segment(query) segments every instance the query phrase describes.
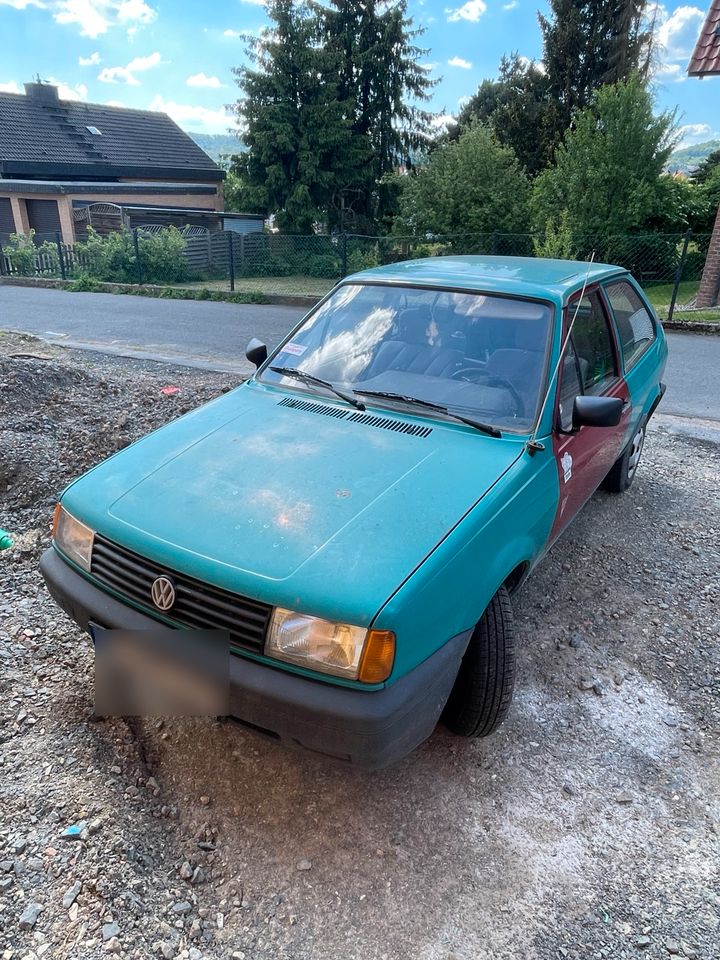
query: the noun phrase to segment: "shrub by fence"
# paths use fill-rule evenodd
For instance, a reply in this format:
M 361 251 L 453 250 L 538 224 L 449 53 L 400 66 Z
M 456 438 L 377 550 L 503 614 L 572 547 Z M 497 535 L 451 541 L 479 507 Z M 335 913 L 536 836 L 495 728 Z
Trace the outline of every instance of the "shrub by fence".
M 673 303 L 681 281 L 700 281 L 710 237 L 687 234 L 647 234 L 574 238 L 561 224 L 553 235 L 492 233 L 474 234 L 375 237 L 343 234 L 302 236 L 258 232 L 243 235 L 229 230 L 188 236 L 174 227 L 122 230 L 103 237 L 91 232 L 87 240 L 70 245 L 62 244 L 59 234 L 24 237 L 11 236 L 0 253 L 0 271 L 14 275 L 55 276 L 111 282 L 160 284 L 205 283 L 215 289 L 224 284 L 232 291 L 240 280 L 245 289 L 251 288 L 253 279 L 264 293 L 318 293 L 342 277 L 375 266 L 424 257 L 461 254 L 535 257 L 553 255 L 615 263 L 630 270 L 647 289 L 659 284 L 674 286 Z

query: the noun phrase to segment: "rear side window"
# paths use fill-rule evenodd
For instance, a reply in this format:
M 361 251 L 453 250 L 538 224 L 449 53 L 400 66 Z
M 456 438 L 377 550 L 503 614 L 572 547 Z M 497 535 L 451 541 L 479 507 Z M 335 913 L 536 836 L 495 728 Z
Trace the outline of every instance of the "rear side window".
M 634 365 L 655 339 L 655 327 L 653 319 L 634 287 L 628 281 L 619 281 L 607 285 L 605 289 L 617 324 L 625 370 L 629 370 Z

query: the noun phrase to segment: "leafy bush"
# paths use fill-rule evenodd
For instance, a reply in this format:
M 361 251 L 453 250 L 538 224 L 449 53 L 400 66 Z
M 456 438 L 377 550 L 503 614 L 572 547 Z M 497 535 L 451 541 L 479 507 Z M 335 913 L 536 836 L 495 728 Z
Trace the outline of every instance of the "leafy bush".
M 59 262 L 57 246 L 53 243 L 46 241 L 38 245 L 34 243 L 35 230 L 31 229 L 28 235 L 22 234 L 11 234 L 8 240 L 3 246 L 3 251 L 9 262 L 12 274 L 23 276 L 34 276 L 45 272 L 53 274 L 59 272 Z
M 97 280 L 89 276 L 84 272 L 79 274 L 76 278 L 69 283 L 65 285 L 64 289 L 73 292 L 97 292 L 102 290 L 102 284 Z
M 173 225 L 153 234 L 138 232 L 138 244 L 140 262 L 138 266 L 132 232 L 126 229 L 110 233 L 103 238 L 92 227 L 88 227 L 88 240 L 75 244 L 75 253 L 82 272 L 95 279 L 107 282 L 132 283 L 157 283 L 178 282 L 188 278 L 188 271 L 183 255 L 186 242 L 182 234 Z
M 536 256 L 540 257 L 558 259 L 574 259 L 573 237 L 568 212 L 563 210 L 559 219 L 552 217 L 546 222 L 545 233 L 543 240 L 537 238 L 533 240 L 534 251 Z
M 348 274 L 351 274 L 375 267 L 379 265 L 379 259 L 377 245 L 374 245 L 370 250 L 364 251 L 356 248 L 350 251 L 347 257 L 347 268 Z

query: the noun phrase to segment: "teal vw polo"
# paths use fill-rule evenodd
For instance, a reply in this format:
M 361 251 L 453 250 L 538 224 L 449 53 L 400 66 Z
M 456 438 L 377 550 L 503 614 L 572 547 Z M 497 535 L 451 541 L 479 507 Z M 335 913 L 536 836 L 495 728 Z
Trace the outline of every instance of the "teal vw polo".
M 230 715 L 257 733 L 360 766 L 379 767 L 401 758 L 428 737 L 440 718 L 460 736 L 488 735 L 501 723 L 511 702 L 515 665 L 510 593 L 514 592 L 599 485 L 620 493 L 631 484 L 638 468 L 647 423 L 663 393 L 666 341 L 656 316 L 633 277 L 617 266 L 531 258 L 447 257 L 401 263 L 349 276 L 315 307 L 270 356 L 257 340 L 247 350 L 258 371 L 238 388 L 138 441 L 70 484 L 57 507 L 52 546 L 41 559 L 42 570 L 54 598 L 82 627 L 225 630 L 230 640 Z

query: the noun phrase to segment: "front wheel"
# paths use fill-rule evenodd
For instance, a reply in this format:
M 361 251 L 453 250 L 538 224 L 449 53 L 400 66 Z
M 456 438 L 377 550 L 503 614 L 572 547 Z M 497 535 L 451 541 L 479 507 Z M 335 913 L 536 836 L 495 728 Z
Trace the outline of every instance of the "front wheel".
M 602 484 L 603 488 L 611 492 L 622 493 L 630 487 L 634 479 L 641 456 L 644 444 L 646 431 L 646 422 L 643 420 L 638 427 L 630 442 L 604 479 Z
M 473 632 L 442 718 L 451 731 L 465 737 L 488 736 L 497 728 L 507 715 L 512 697 L 515 673 L 515 657 L 512 610 L 507 590 L 503 586 L 494 596 Z

